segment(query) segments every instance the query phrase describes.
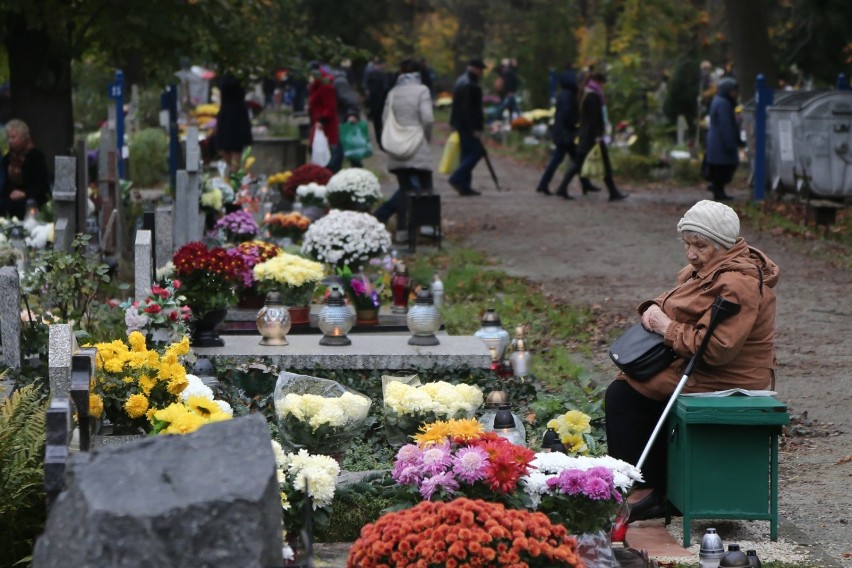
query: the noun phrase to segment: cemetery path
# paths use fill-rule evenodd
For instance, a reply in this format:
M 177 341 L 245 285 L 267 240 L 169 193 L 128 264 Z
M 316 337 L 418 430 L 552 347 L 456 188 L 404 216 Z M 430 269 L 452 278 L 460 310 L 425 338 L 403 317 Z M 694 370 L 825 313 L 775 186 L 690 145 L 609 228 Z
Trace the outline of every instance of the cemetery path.
M 482 161 L 474 172 L 474 188 L 482 191 L 482 197 L 460 197 L 447 185 L 447 176 L 435 173 L 435 188 L 442 196 L 443 219 L 446 235 L 495 258 L 509 272 L 540 283 L 547 292 L 571 304 L 593 306 L 612 333 L 638 320 L 634 310 L 638 302 L 670 287 L 685 261 L 675 223 L 692 204 L 709 196 L 702 186 L 667 188 L 621 181 L 621 190 L 631 193 L 627 201 L 608 203 L 605 192 L 583 196 L 575 179 L 569 192 L 576 198 L 572 202 L 534 192 L 541 171 L 495 151 L 490 155 L 503 191 L 497 191 Z M 755 230 L 743 222 L 743 235 L 750 244 L 764 251 L 781 267 L 781 281 L 777 288 L 778 305 L 776 335 L 778 369 L 776 389 L 793 416 L 804 415 L 795 424 L 795 436 L 788 436 L 781 451 L 780 514 L 803 532 L 802 539 L 825 549 L 839 564 L 852 568 L 852 493 L 849 488 L 852 475 L 852 341 L 852 305 L 849 300 L 850 272 L 819 259 L 831 255 L 831 244 L 798 241 Z M 608 342 L 602 338 L 590 360 L 583 361 L 597 380 L 606 385 L 615 371 L 606 354 Z M 749 188 L 733 187 L 729 193 L 741 201 L 749 198 Z M 438 139 L 433 148 L 436 173 L 444 140 Z M 556 188 L 561 171 L 551 189 Z

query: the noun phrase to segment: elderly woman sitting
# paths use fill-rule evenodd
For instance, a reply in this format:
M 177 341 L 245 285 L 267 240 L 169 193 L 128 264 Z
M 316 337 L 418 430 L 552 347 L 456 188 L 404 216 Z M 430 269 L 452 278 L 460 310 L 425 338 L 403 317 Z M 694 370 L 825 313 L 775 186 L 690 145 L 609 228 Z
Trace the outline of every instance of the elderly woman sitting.
M 611 456 L 636 464 L 667 402 L 680 380 L 686 365 L 701 343 L 711 317 L 711 306 L 718 295 L 741 306 L 739 314 L 721 322 L 714 332 L 700 365 L 690 376 L 682 392 L 708 392 L 733 388 L 765 389 L 774 387 L 774 329 L 776 300 L 772 289 L 779 280 L 779 269 L 765 254 L 750 246 L 739 235 L 740 223 L 736 212 L 725 204 L 702 200 L 686 212 L 676 227 L 684 243 L 688 265 L 678 273 L 676 286 L 653 299 L 641 303 L 638 309 L 644 327 L 661 335 L 678 356 L 669 367 L 643 383 L 621 373 L 608 387 L 605 399 L 607 442 Z M 654 445 L 643 469 L 644 481 L 630 495 L 627 500 L 632 506 L 631 521 L 662 516 L 666 483 L 666 442 L 661 435 Z
M 38 149 L 34 147 L 27 124 L 20 120 L 14 119 L 6 123 L 5 130 L 10 150 L 2 159 L 2 169 L 5 174 L 5 181 L 0 192 L 0 215 L 17 218 L 22 221 L 26 214 L 28 200 L 33 200 L 37 206 L 41 206 L 50 198 L 50 180 L 44 154 Z

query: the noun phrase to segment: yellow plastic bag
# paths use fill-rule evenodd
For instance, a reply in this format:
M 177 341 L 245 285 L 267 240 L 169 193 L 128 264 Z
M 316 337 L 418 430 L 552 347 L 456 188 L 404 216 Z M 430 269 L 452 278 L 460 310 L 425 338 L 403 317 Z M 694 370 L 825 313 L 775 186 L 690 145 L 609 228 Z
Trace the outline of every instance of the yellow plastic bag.
M 460 161 L 460 138 L 458 132 L 452 132 L 445 144 L 441 160 L 439 166 L 439 173 L 444 174 L 449 174 L 457 169 Z
M 582 165 L 580 176 L 584 178 L 593 179 L 602 179 L 605 174 L 602 154 L 600 144 L 596 144 L 587 155 Z

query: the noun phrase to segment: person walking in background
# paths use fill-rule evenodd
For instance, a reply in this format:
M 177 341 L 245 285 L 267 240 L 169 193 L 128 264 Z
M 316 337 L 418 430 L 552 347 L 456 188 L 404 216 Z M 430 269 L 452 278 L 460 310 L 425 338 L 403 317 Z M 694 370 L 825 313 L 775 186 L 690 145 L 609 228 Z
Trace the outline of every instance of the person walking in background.
M 591 150 L 597 145 L 600 149 L 605 173 L 604 181 L 609 193 L 609 201 L 618 201 L 624 199 L 629 195 L 618 190 L 613 179 L 612 168 L 608 153 L 607 146 L 604 140 L 606 119 L 606 101 L 602 85 L 606 83 L 606 76 L 599 72 L 593 72 L 587 80 L 582 95 L 580 109 L 579 147 L 577 151 L 577 159 L 568 171 L 557 189 L 556 194 L 566 199 L 573 199 L 568 193 L 568 186 L 574 176 L 580 173 L 583 163 Z M 582 187 L 583 195 L 598 189 L 590 184 Z
M 484 154 L 481 138 L 484 127 L 484 121 L 482 89 L 479 83 L 486 66 L 481 58 L 473 58 L 469 63 L 466 72 L 457 79 L 453 93 L 450 121 L 450 125 L 459 135 L 461 153 L 459 166 L 449 178 L 449 184 L 462 196 L 477 196 L 481 193 L 472 189 L 472 171 Z
M 39 208 L 46 203 L 50 196 L 50 181 L 44 153 L 34 146 L 27 123 L 14 118 L 6 124 L 5 128 L 9 149 L 2 159 L 3 184 L 0 193 L 0 214 L 7 217 L 16 217 L 20 220 L 24 220 L 27 210 L 27 202 L 33 199 Z
M 514 118 L 520 114 L 516 94 L 519 90 L 520 86 L 520 80 L 517 71 L 517 61 L 514 59 L 504 59 L 498 71 L 499 78 L 501 103 L 499 109 L 499 113 L 501 117 L 508 109 L 510 120 Z
M 435 74 L 434 70 L 428 63 L 427 58 L 423 57 L 419 60 L 421 83 L 429 89 L 430 95 L 434 101 L 435 94 L 434 90 Z
M 556 108 L 552 133 L 554 148 L 549 162 L 536 188 L 537 192 L 550 196 L 549 184 L 566 155 L 570 157 L 574 164 L 577 160 L 576 147 L 577 121 L 579 115 L 577 105 L 577 80 L 576 73 L 569 67 L 558 76 L 560 90 L 556 99 Z M 581 183 L 586 192 L 599 191 L 587 178 L 580 177 Z
M 365 101 L 368 116 L 371 120 L 373 124 L 375 137 L 378 147 L 383 150 L 381 139 L 383 124 L 382 116 L 388 91 L 391 86 L 391 78 L 385 69 L 384 62 L 379 58 L 375 58 L 372 63 L 371 68 L 367 73 L 364 81 L 366 94 Z
M 398 77 L 395 85 L 388 94 L 383 114 L 390 129 L 393 121 L 403 127 L 419 126 L 423 134 L 418 146 L 412 150 L 406 147 L 396 145 L 391 136 L 385 149 L 388 156 L 387 166 L 389 171 L 397 177 L 398 188 L 391 198 L 380 206 L 375 213 L 376 218 L 385 224 L 393 214 L 397 214 L 397 242 L 405 242 L 407 238 L 407 192 L 419 192 L 431 193 L 433 188 L 432 173 L 432 157 L 430 144 L 433 124 L 432 98 L 429 89 L 421 83 L 419 64 L 414 59 L 406 58 L 400 64 Z M 391 135 L 394 130 L 389 130 L 386 134 Z
M 344 122 L 357 123 L 360 117 L 360 103 L 358 94 L 350 83 L 346 69 L 344 68 L 335 73 L 332 82 L 336 99 L 336 106 L 338 117 L 338 125 Z M 338 171 L 342 166 L 344 158 L 344 153 L 342 145 L 338 144 L 333 150 L 332 155 L 332 160 L 328 168 L 334 172 Z M 352 167 L 362 167 L 362 161 L 350 158 L 350 163 Z
M 713 192 L 714 200 L 719 201 L 732 200 L 730 196 L 725 193 L 725 186 L 731 181 L 739 163 L 739 148 L 745 145 L 740 136 L 735 113 L 738 95 L 738 85 L 735 79 L 728 77 L 718 80 L 716 94 L 710 104 L 709 125 L 707 136 L 706 162 L 709 167 L 709 178 L 710 184 L 707 189 Z
M 339 155 L 341 159 L 336 164 L 334 159 L 336 149 L 339 145 L 339 125 L 335 90 L 331 83 L 333 78 L 323 71 L 318 62 L 311 62 L 310 67 L 310 76 L 308 88 L 308 109 L 311 126 L 309 145 L 313 145 L 313 140 L 317 130 L 322 130 L 327 139 L 332 158 L 326 167 L 333 172 L 338 172 L 342 164 L 342 151 Z
M 232 173 L 239 170 L 241 166 L 241 155 L 244 149 L 252 144 L 251 122 L 245 100 L 246 93 L 240 81 L 233 74 L 225 73 L 220 84 L 221 102 L 220 109 L 216 120 L 215 141 L 216 147 Z

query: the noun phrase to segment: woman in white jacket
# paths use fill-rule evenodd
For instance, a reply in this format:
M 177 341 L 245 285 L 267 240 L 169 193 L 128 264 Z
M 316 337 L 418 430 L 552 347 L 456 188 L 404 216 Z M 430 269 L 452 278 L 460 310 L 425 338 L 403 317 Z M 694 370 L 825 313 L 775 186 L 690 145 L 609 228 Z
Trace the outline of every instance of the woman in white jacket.
M 375 215 L 381 222 L 387 222 L 394 212 L 397 216 L 397 242 L 403 242 L 407 237 L 407 192 L 429 193 L 433 190 L 432 175 L 432 155 L 430 145 L 433 121 L 432 99 L 429 89 L 421 83 L 419 64 L 413 59 L 407 58 L 400 63 L 398 76 L 394 87 L 389 91 L 383 113 L 384 129 L 391 128 L 389 122 L 396 122 L 403 130 L 418 126 L 423 135 L 418 136 L 419 142 L 411 146 L 409 137 L 404 145 L 402 140 L 398 142 L 383 132 L 382 140 L 384 149 L 388 156 L 388 170 L 396 176 L 399 186 L 394 195 L 376 210 Z

